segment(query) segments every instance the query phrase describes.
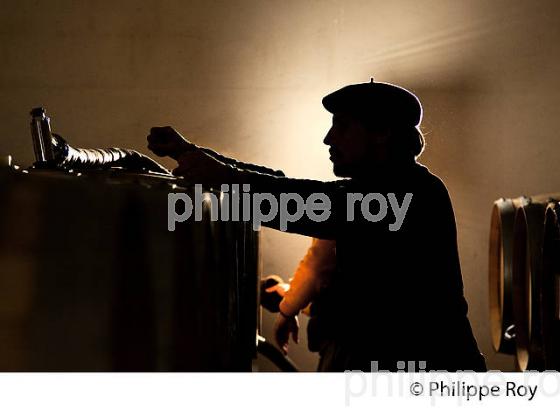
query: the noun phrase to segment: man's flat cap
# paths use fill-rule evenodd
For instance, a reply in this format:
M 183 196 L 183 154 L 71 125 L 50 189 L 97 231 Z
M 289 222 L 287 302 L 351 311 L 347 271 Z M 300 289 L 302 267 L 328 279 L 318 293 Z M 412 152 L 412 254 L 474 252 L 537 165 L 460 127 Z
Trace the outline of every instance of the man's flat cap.
M 324 97 L 322 103 L 327 110 L 332 113 L 343 112 L 365 120 L 372 120 L 387 124 L 416 126 L 420 124 L 422 117 L 422 107 L 418 98 L 411 92 L 401 87 L 388 83 L 376 82 L 372 80 L 368 83 L 353 84 L 344 87 Z

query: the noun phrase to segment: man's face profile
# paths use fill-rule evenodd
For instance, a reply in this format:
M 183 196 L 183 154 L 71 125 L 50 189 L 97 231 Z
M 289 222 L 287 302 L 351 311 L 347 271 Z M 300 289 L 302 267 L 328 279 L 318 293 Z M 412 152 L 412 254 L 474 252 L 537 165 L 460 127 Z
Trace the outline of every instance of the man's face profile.
M 372 159 L 372 150 L 374 146 L 375 139 L 367 129 L 357 120 L 348 114 L 342 113 L 334 113 L 332 121 L 332 125 L 323 142 L 329 146 L 330 159 L 333 163 L 333 171 L 336 176 L 343 177 L 351 177 L 355 176 L 357 171 L 364 168 Z

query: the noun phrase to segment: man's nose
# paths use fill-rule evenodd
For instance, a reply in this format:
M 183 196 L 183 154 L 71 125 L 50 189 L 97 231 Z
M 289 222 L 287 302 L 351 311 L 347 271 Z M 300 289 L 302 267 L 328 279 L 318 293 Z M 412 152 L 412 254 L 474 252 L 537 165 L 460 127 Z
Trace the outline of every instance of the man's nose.
M 332 139 L 332 127 L 327 133 L 323 141 L 323 143 L 327 145 L 331 145 Z

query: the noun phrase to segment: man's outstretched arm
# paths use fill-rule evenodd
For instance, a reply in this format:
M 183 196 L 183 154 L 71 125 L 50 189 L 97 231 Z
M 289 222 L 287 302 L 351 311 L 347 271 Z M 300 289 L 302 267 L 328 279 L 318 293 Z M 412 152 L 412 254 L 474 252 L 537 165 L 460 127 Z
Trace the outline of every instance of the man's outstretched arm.
M 185 152 L 192 149 L 193 144 L 189 143 L 185 138 L 170 126 L 163 127 L 153 127 L 148 138 L 149 143 L 148 148 L 152 150 L 157 156 L 168 156 L 176 160 Z M 218 153 L 209 148 L 205 147 L 195 146 L 199 149 L 224 164 L 232 166 L 240 170 L 245 170 L 273 176 L 284 177 L 285 175 L 282 171 L 273 169 L 260 165 L 242 162 Z
M 219 153 L 215 156 L 187 140 L 171 127 L 157 127 L 152 129 L 148 138 L 148 148 L 159 156 L 169 156 L 178 162 L 178 166 L 172 173 L 177 176 L 182 176 L 190 182 L 214 186 L 225 184 L 248 184 L 253 195 L 263 199 L 275 199 L 280 209 L 270 209 L 270 201 L 262 201 L 261 213 L 271 216 L 261 223 L 272 228 L 324 239 L 334 239 L 336 235 L 336 207 L 338 190 L 338 182 L 324 182 L 311 180 L 287 178 L 240 168 L 233 165 L 235 160 L 224 162 L 218 159 Z M 309 212 L 312 207 L 315 211 Z

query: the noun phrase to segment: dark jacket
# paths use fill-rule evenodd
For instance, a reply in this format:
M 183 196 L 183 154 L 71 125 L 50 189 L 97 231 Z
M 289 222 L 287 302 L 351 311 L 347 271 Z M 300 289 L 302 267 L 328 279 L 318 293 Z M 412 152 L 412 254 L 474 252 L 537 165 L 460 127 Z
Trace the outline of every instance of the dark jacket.
M 278 177 L 245 171 L 245 180 L 251 185 L 251 192 L 271 193 L 279 198 L 280 193 L 299 193 L 305 200 L 311 193 L 325 193 L 331 200 L 331 214 L 326 222 L 314 222 L 305 215 L 297 222 L 288 223 L 288 232 L 329 239 L 337 240 L 337 269 L 330 286 L 321 297 L 320 320 L 329 337 L 343 347 L 351 357 L 345 357 L 346 368 L 369 370 L 373 360 L 378 361 L 380 369 L 395 370 L 399 361 L 426 361 L 426 369 L 457 370 L 485 370 L 484 362 L 480 354 L 467 317 L 467 304 L 463 294 L 463 286 L 458 254 L 456 228 L 452 205 L 444 183 L 420 164 L 410 163 L 383 169 L 372 169 L 371 174 L 362 178 L 332 182 L 324 182 Z M 355 221 L 347 221 L 347 193 L 381 193 L 386 199 L 393 192 L 401 206 L 406 193 L 412 193 L 412 199 L 401 228 L 397 231 L 390 231 L 388 226 L 396 221 L 389 205 L 386 218 L 377 222 L 370 222 L 363 217 L 359 204 L 355 205 Z M 279 229 L 279 217 L 264 225 Z M 376 214 L 379 208 L 376 201 L 371 201 L 371 213 Z

